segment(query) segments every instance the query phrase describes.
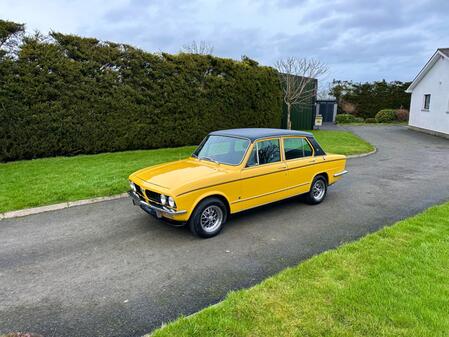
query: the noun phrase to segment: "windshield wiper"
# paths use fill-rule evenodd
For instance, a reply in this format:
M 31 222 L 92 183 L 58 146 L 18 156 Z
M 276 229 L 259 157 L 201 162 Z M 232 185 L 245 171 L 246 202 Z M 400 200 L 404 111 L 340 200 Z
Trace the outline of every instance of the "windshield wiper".
M 194 152 L 191 156 L 191 157 L 195 158 L 199 158 L 198 157 Z
M 198 159 L 203 160 L 203 159 L 206 160 L 213 162 L 217 164 L 221 164 L 219 162 L 211 158 L 206 156 L 201 156 L 203 157 L 198 157 Z

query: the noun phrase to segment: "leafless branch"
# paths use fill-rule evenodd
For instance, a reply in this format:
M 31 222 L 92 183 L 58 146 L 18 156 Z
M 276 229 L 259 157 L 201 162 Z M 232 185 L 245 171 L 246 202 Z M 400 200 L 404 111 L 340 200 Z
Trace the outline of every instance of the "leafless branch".
M 328 82 L 327 83 L 323 85 L 319 85 L 319 88 L 317 94 L 318 99 L 324 99 L 322 100 L 329 99 L 335 99 L 335 97 L 333 97 L 331 93 L 332 91 L 332 83 Z
M 183 45 L 181 52 L 193 54 L 207 55 L 211 55 L 213 52 L 213 46 L 209 43 L 205 41 L 201 41 L 197 42 L 194 39 L 191 43 Z
M 291 126 L 291 106 L 297 104 L 302 104 L 310 101 L 311 98 L 315 95 L 317 89 L 314 84 L 314 81 L 327 73 L 328 69 L 327 65 L 316 59 L 312 59 L 292 57 L 278 60 L 275 64 L 275 66 L 278 71 L 280 80 L 282 85 L 283 97 L 284 101 L 288 107 L 287 126 L 290 130 Z

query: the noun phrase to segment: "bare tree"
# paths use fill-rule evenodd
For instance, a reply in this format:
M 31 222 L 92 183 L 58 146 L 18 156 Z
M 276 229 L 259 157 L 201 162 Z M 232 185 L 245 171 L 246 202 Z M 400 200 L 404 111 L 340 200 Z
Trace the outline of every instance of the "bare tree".
M 332 83 L 328 82 L 322 85 L 319 85 L 319 88 L 317 92 L 317 98 L 322 100 L 335 99 L 334 95 L 333 97 L 332 94 Z
M 210 55 L 213 53 L 213 49 L 214 49 L 212 45 L 206 41 L 200 41 L 198 42 L 194 40 L 191 43 L 183 45 L 181 52 L 195 54 L 206 55 Z
M 316 93 L 317 89 L 314 84 L 315 79 L 320 77 L 327 73 L 328 69 L 327 65 L 316 59 L 312 59 L 292 57 L 278 60 L 275 64 L 275 66 L 278 72 L 282 87 L 284 101 L 287 106 L 287 128 L 291 130 L 291 106 L 298 104 L 303 104 L 310 101 L 310 100 Z

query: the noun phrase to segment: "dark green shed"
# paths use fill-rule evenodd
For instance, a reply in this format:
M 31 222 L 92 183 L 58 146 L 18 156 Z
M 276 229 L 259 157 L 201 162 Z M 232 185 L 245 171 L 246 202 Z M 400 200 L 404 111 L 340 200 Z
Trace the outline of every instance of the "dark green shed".
M 301 104 L 293 105 L 291 110 L 291 114 L 292 130 L 312 130 L 314 125 L 315 114 L 315 110 L 316 94 L 317 90 L 315 90 L 315 94 L 311 97 L 309 101 Z M 282 115 L 281 128 L 287 128 L 287 105 L 283 102 L 282 109 Z M 318 80 L 317 82 L 316 78 L 311 84 L 317 89 Z

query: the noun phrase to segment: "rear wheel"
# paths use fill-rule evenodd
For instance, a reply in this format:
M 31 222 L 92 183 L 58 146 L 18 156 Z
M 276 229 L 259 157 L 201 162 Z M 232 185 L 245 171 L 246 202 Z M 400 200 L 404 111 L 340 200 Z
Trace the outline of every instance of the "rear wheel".
M 310 204 L 317 204 L 321 203 L 324 199 L 327 193 L 327 180 L 322 176 L 318 176 L 316 177 L 315 177 L 312 183 L 310 191 L 306 194 L 306 202 Z
M 222 230 L 223 226 L 226 221 L 227 217 L 227 209 L 225 205 L 221 200 L 217 198 L 212 197 L 201 201 L 195 209 L 189 221 L 189 227 L 192 233 L 198 236 L 203 238 L 207 238 L 212 237 L 216 235 Z

